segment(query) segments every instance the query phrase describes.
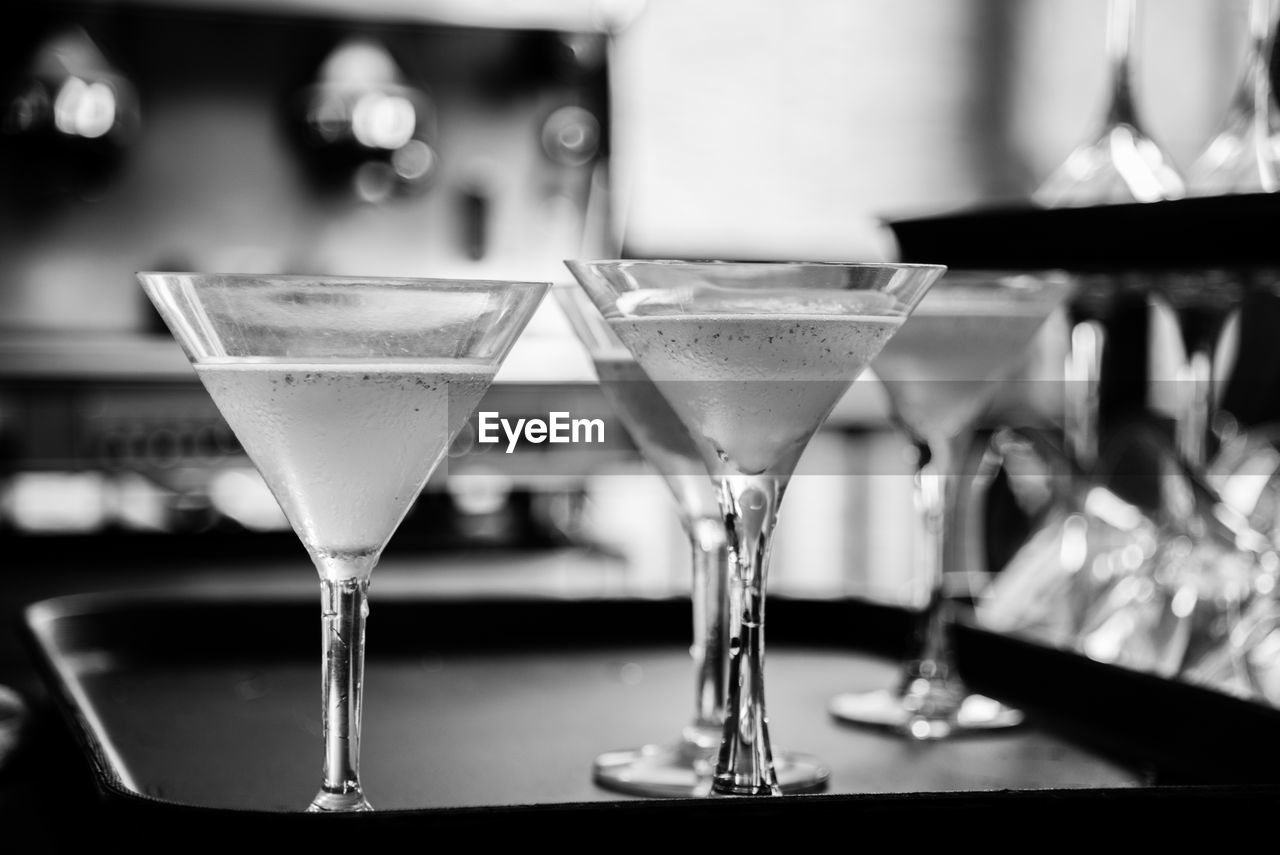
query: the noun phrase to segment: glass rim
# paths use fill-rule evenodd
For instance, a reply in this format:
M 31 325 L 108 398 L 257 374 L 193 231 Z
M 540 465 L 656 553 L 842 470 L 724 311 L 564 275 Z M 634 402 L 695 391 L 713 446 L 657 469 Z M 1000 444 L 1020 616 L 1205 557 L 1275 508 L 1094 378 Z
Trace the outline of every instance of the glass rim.
M 242 280 L 241 284 L 263 284 L 274 282 L 299 285 L 312 284 L 374 284 L 407 286 L 426 285 L 489 286 L 493 288 L 546 289 L 552 286 L 551 281 L 426 277 L 336 275 L 289 273 L 278 274 L 232 273 L 153 270 L 139 270 L 134 273 L 135 277 L 189 277 L 209 279 Z
M 948 270 L 947 265 L 912 262 L 831 261 L 759 260 L 707 259 L 615 259 L 566 259 L 562 261 L 566 266 L 575 264 L 603 266 L 608 265 L 630 264 L 654 266 L 695 266 L 730 265 L 765 268 L 798 268 L 827 267 L 840 269 L 859 268 L 871 268 L 893 270 Z
M 934 283 L 929 294 L 955 289 L 978 291 L 1008 292 L 1015 283 L 1027 291 L 1041 291 L 1053 289 L 1064 290 L 1076 289 L 1079 285 L 1079 278 L 1064 270 L 948 270 Z

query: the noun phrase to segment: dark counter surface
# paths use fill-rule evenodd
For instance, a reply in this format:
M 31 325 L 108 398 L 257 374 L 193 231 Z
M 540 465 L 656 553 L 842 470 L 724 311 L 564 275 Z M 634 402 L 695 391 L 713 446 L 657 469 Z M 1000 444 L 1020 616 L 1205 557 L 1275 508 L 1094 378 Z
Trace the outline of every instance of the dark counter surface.
M 511 606 L 513 596 L 555 592 L 570 599 L 611 598 L 627 593 L 619 568 L 596 555 L 549 550 L 541 554 L 440 556 L 426 565 L 419 559 L 391 559 L 375 573 L 369 634 L 370 689 L 366 699 L 366 786 L 378 807 L 412 809 L 534 802 L 556 807 L 583 802 L 610 803 L 632 801 L 592 786 L 587 775 L 593 752 L 674 735 L 690 712 L 692 680 L 681 643 L 688 643 L 687 606 L 665 596 L 643 613 L 663 616 L 664 624 L 655 637 L 614 648 L 619 630 L 608 630 L 605 648 L 565 651 L 562 645 L 542 650 L 404 655 L 405 612 L 417 602 L 451 601 L 473 618 L 485 613 L 476 596 Z M 923 745 L 832 724 L 823 710 L 830 693 L 891 685 L 895 677 L 890 638 L 871 651 L 799 646 L 789 643 L 788 608 L 779 605 L 769 661 L 774 744 L 818 754 L 834 768 L 832 793 L 949 793 L 958 809 L 969 796 L 1012 790 L 1063 792 L 1157 792 L 1172 800 L 1201 797 L 1195 790 L 1149 786 L 1159 782 L 1138 758 L 1100 751 L 1077 740 L 1071 728 L 1042 717 L 1016 734 Z M 32 713 L 23 743 L 0 774 L 0 809 L 9 825 L 57 841 L 79 830 L 68 818 L 109 823 L 119 818 L 120 803 L 103 799 L 85 755 L 40 676 L 16 622 L 24 605 L 53 596 L 109 589 L 198 591 L 212 598 L 249 586 L 259 602 L 307 602 L 315 579 L 302 558 L 228 570 L 224 560 L 187 566 L 178 574 L 148 567 L 64 567 L 17 574 L 2 596 L 7 623 L 0 648 L 0 681 L 16 686 L 29 700 Z M 278 691 L 265 720 L 299 719 L 272 749 L 246 759 L 298 784 L 267 804 L 260 779 L 235 793 L 172 776 L 155 795 L 180 803 L 238 809 L 254 806 L 279 811 L 306 797 L 321 746 L 301 718 L 319 718 L 318 636 L 297 631 L 297 644 L 276 661 L 267 677 Z M 192 699 L 215 717 L 228 694 L 209 687 L 240 680 L 240 669 L 202 664 L 188 671 L 171 663 L 167 669 L 126 669 L 108 696 L 119 701 L 114 726 L 145 733 L 168 704 Z M 177 768 L 169 758 L 188 749 L 190 762 L 216 768 L 222 759 L 216 741 L 186 744 L 183 728 L 158 729 L 139 755 L 153 784 Z M 454 771 L 453 780 L 430 780 L 389 791 L 382 783 L 414 774 L 396 743 L 429 732 L 435 734 L 424 756 Z M 565 747 L 552 763 L 503 777 L 503 763 L 532 740 L 543 747 Z M 874 606 L 854 635 L 893 636 L 896 610 Z M 1055 797 L 1017 810 L 1029 817 L 1049 807 L 1088 812 L 1114 801 L 1064 802 Z M 586 676 L 600 685 L 569 709 L 563 702 Z M 422 708 L 431 725 L 421 731 L 403 711 L 397 700 Z M 840 803 L 819 798 L 802 806 L 829 820 Z M 1203 793 L 1230 809 L 1240 806 L 1218 787 Z M 502 729 L 501 722 L 522 716 L 521 733 Z M 301 716 L 280 699 L 306 698 Z M 546 813 L 542 820 L 571 822 L 574 814 Z M 1267 794 L 1241 788 L 1239 799 L 1268 798 Z M 477 712 L 449 706 L 455 698 L 464 698 Z M 299 605 L 292 610 L 310 624 L 310 612 Z M 296 764 L 311 747 L 316 761 Z M 442 691 L 420 698 L 424 685 Z M 316 662 L 305 656 L 315 641 Z M 839 626 L 822 632 L 839 637 Z

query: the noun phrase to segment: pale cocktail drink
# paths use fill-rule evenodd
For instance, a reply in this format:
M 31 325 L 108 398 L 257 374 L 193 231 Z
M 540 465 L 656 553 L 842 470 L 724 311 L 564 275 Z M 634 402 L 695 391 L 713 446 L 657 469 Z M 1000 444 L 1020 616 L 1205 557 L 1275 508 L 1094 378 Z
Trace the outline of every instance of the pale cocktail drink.
M 694 435 L 705 447 L 703 454 L 714 471 L 725 469 L 748 475 L 764 474 L 789 459 L 792 463 L 858 375 L 901 326 L 901 317 L 849 315 L 808 315 L 779 313 L 775 315 L 667 315 L 611 320 L 611 326 L 630 348 Z
M 741 693 L 757 679 L 763 640 L 759 630 L 756 585 L 762 586 L 767 532 L 777 512 L 784 486 L 806 445 L 851 384 L 902 324 L 901 315 L 841 314 L 837 302 L 829 314 L 791 313 L 791 301 L 764 299 L 753 305 L 761 314 L 669 314 L 610 320 L 611 327 L 633 353 L 685 426 L 722 491 L 722 510 L 732 522 L 728 535 L 740 571 L 730 579 L 729 596 L 736 627 L 732 633 L 729 682 L 731 719 L 726 725 L 742 736 L 722 740 L 715 791 L 725 793 L 779 792 L 783 776 L 821 785 L 827 772 L 815 761 L 796 754 L 777 764 L 768 743 L 762 696 L 747 701 Z M 747 715 L 735 713 L 745 702 L 753 711 Z
M 303 541 L 318 559 L 337 558 L 345 568 L 376 558 L 494 378 L 492 367 L 461 362 L 306 361 L 239 358 L 207 361 L 194 366 L 201 380 Z
M 874 370 L 892 398 L 896 417 L 920 437 L 929 431 L 951 436 L 969 426 L 989 401 L 993 390 L 989 385 L 1007 376 L 1011 355 L 1021 354 L 1047 319 L 1043 308 L 1037 304 L 991 306 L 989 300 L 972 300 L 961 288 L 959 294 L 936 289 L 921 303 L 908 322 L 877 359 Z
M 772 750 L 764 699 L 764 609 L 770 539 L 787 483 L 805 447 L 851 385 L 893 335 L 943 269 L 939 266 L 786 262 L 656 261 L 611 260 L 567 263 L 614 332 L 632 354 L 687 429 L 718 491 L 729 558 L 729 645 L 726 711 L 711 789 L 717 795 L 766 795 L 782 793 Z M 830 772 L 818 763 L 792 754 L 792 778 L 820 786 Z
M 384 547 L 486 389 L 549 286 L 545 283 L 339 276 L 145 272 L 138 279 L 309 552 L 320 578 L 323 651 L 322 692 L 323 781 L 308 811 L 370 811 L 360 779 L 360 741 L 364 688 L 364 643 L 371 573 Z
M 916 621 L 915 634 L 918 656 L 905 665 L 898 689 L 843 694 L 830 701 L 831 714 L 844 721 L 890 728 L 915 739 L 939 739 L 964 729 L 996 729 L 1020 723 L 1022 714 L 984 696 L 970 694 L 954 668 L 949 640 L 950 602 L 945 596 L 944 573 L 966 569 L 966 554 L 959 539 L 963 485 L 967 485 L 965 462 L 975 425 L 1004 380 L 1017 369 L 1031 341 L 1069 294 L 1069 282 L 1049 274 L 1037 276 L 977 272 L 948 274 L 921 302 L 900 331 L 877 358 L 874 369 L 888 392 L 894 417 L 919 450 L 915 503 L 920 515 L 920 575 L 929 596 Z
M 703 457 L 686 426 L 586 295 L 576 287 L 557 289 L 556 296 L 567 317 L 592 358 L 602 392 L 644 459 L 662 475 L 677 503 L 680 519 L 691 546 L 691 603 L 694 612 L 692 653 L 695 669 L 695 715 L 674 741 L 601 753 L 593 763 L 593 778 L 600 786 L 637 795 L 675 797 L 708 795 L 724 726 L 728 647 L 729 603 L 726 590 L 729 560 L 723 519 L 715 485 L 709 480 Z M 824 788 L 829 772 L 801 755 L 783 752 L 774 756 L 778 785 L 784 792 L 809 792 Z

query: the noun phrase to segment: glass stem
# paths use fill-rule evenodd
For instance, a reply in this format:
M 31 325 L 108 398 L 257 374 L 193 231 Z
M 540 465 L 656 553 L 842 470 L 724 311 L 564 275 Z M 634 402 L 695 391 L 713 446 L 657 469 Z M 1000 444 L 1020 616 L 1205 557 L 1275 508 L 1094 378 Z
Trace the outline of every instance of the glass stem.
M 1200 347 L 1191 352 L 1185 364 L 1179 368 L 1179 408 L 1175 431 L 1177 447 L 1185 462 L 1196 471 L 1202 471 L 1208 460 L 1207 448 L 1210 414 L 1213 404 L 1213 364 L 1210 352 Z
M 771 534 L 784 488 L 781 479 L 767 475 L 755 476 L 727 475 L 720 480 L 721 502 L 730 557 L 728 594 L 729 621 L 728 692 L 721 744 L 712 787 L 714 793 L 724 795 L 769 795 L 780 794 L 769 741 L 764 691 L 764 638 L 765 588 Z
M 724 720 L 727 672 L 728 638 L 728 603 L 726 592 L 729 570 L 723 520 L 704 518 L 692 521 L 689 527 L 693 570 L 691 594 L 694 634 L 691 652 L 695 668 L 695 710 L 693 722 L 685 730 L 685 740 L 702 749 L 713 747 L 720 741 Z
M 367 595 L 369 580 L 365 577 L 322 578 L 323 640 L 324 653 L 323 694 L 323 731 L 325 750 L 323 786 L 310 807 L 315 811 L 370 810 L 359 781 L 359 761 L 363 684 L 365 626 L 368 613 Z
M 960 537 L 960 485 L 963 479 L 960 466 L 970 438 L 968 432 L 956 436 L 933 441 L 921 449 L 921 459 L 926 461 L 916 475 L 916 501 L 924 536 L 924 578 L 928 587 L 925 607 L 917 618 L 914 642 L 919 657 L 909 666 L 908 680 L 923 678 L 931 683 L 946 681 L 955 677 L 950 636 L 951 604 L 945 589 L 946 572 L 958 566 Z
M 1126 124 L 1137 127 L 1137 121 L 1132 82 L 1132 47 L 1135 40 L 1137 24 L 1137 0 L 1108 0 L 1107 51 L 1111 77 L 1111 97 L 1107 117 L 1108 125 Z
M 1081 468 L 1088 471 L 1095 465 L 1099 451 L 1101 373 L 1105 336 L 1105 330 L 1101 321 L 1087 320 L 1076 323 L 1071 330 L 1065 369 L 1067 384 L 1066 416 L 1066 437 L 1069 449 Z
M 1272 0 L 1252 0 L 1250 7 L 1250 51 L 1246 73 L 1250 81 L 1249 94 L 1252 99 L 1251 119 L 1253 152 L 1262 189 L 1270 193 L 1280 187 L 1280 176 L 1277 176 L 1272 152 L 1271 127 L 1271 113 L 1272 91 L 1269 72 L 1269 63 L 1273 45 L 1272 14 Z

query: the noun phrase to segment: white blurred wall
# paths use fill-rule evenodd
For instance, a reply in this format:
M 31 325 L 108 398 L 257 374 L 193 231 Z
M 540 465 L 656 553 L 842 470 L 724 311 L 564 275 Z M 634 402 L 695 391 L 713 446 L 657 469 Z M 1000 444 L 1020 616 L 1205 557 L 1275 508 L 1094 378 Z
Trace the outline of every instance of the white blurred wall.
M 616 161 L 627 244 L 640 253 L 865 259 L 887 251 L 875 224 L 878 215 L 925 214 L 987 201 L 1023 197 L 1100 123 L 1105 97 L 1105 0 L 649 0 L 644 13 L 620 39 L 616 52 Z M 1185 169 L 1220 121 L 1243 58 L 1247 0 L 1148 0 L 1141 9 L 1137 92 L 1151 132 Z

